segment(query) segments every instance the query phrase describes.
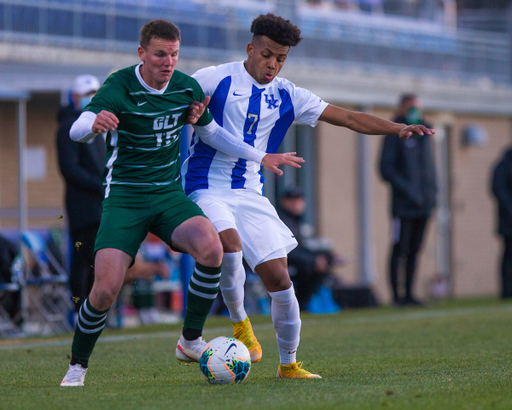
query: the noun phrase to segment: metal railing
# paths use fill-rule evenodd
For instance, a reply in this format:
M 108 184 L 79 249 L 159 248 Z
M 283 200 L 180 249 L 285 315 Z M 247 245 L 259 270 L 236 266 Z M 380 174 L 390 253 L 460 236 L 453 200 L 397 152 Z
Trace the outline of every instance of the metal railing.
M 250 38 L 249 28 L 253 17 L 270 11 L 279 12 L 278 3 L 246 1 L 230 7 L 226 2 L 193 1 L 151 0 L 0 0 L 0 42 L 17 42 L 78 48 L 117 51 L 131 51 L 137 44 L 141 27 L 150 19 L 161 18 L 173 20 L 182 30 L 182 55 L 186 57 L 200 57 L 221 60 L 234 52 L 243 53 Z M 511 83 L 511 41 L 509 35 L 465 30 L 449 31 L 435 24 L 403 17 L 378 16 L 362 13 L 331 12 L 327 15 L 312 12 L 308 7 L 296 7 L 295 23 L 301 28 L 305 40 L 292 53 L 298 60 L 313 67 L 329 65 L 344 67 L 351 65 L 365 69 L 387 70 L 468 80 L 479 78 L 486 78 L 498 83 Z
M 468 9 L 460 11 L 457 18 L 457 25 L 461 28 L 494 32 L 511 33 L 512 31 L 512 5 L 504 9 Z

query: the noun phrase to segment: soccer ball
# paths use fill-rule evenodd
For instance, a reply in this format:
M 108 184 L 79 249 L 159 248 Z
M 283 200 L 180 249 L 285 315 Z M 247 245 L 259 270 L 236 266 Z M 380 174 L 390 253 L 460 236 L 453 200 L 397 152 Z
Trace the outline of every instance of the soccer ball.
M 251 365 L 251 361 L 249 352 L 246 346 L 236 338 L 221 336 L 210 341 L 202 352 L 199 362 L 202 374 L 209 383 L 214 384 L 226 384 L 239 383 L 245 380 L 249 373 Z

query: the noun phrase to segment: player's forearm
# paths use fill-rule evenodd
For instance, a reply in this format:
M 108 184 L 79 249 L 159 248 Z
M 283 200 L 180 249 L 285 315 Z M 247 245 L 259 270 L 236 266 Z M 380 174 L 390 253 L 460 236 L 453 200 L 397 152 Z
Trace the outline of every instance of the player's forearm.
M 213 120 L 211 123 L 205 126 L 194 126 L 196 133 L 202 141 L 219 151 L 231 156 L 238 158 L 242 158 L 262 164 L 261 162 L 266 153 L 257 149 L 234 136 L 230 133 L 221 127 Z
M 359 133 L 373 135 L 398 135 L 405 126 L 405 124 L 400 124 L 368 114 L 360 112 L 353 112 L 350 117 L 351 121 L 348 127 L 349 128 Z
M 376 135 L 399 134 L 406 124 L 399 124 L 365 113 L 347 110 L 330 104 L 326 108 L 319 119 L 333 125 L 346 127 L 359 133 L 365 134 Z
M 80 116 L 73 124 L 70 130 L 70 137 L 73 141 L 80 142 L 86 142 L 94 138 L 97 134 L 92 131 L 92 126 L 97 115 L 89 111 L 84 111 Z

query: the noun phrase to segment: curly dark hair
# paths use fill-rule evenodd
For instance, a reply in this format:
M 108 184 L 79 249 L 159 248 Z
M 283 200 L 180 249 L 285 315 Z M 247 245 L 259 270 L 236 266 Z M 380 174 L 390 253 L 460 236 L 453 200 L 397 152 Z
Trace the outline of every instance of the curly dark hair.
M 265 15 L 261 15 L 254 19 L 251 25 L 251 31 L 254 35 L 254 37 L 261 36 L 265 36 L 279 44 L 285 46 L 295 46 L 302 40 L 300 28 L 292 24 L 290 20 L 286 20 L 283 18 L 270 13 Z
M 157 38 L 165 40 L 174 41 L 181 41 L 180 30 L 172 22 L 161 19 L 158 19 L 147 22 L 141 30 L 140 41 L 140 45 L 145 49 L 149 44 L 152 38 Z

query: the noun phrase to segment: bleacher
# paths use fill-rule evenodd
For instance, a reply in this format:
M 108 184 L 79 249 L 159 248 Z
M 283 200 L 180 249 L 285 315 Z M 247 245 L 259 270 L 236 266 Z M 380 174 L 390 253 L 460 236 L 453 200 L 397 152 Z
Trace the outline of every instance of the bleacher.
M 127 0 L 93 0 L 81 1 L 45 0 L 0 0 L 0 41 L 10 42 L 14 41 L 47 45 L 111 51 L 129 51 L 137 45 L 140 27 L 151 18 L 168 18 L 181 27 L 183 40 L 182 56 L 226 61 L 235 53 L 242 55 L 250 36 L 248 28 L 252 19 L 263 12 L 294 13 L 293 20 L 301 27 L 304 38 L 303 46 L 294 51 L 295 59 L 313 67 L 328 65 L 343 67 L 354 65 L 370 70 L 383 70 L 468 80 L 486 78 L 498 83 L 511 83 L 511 39 L 507 33 L 477 32 L 463 28 L 447 27 L 437 21 L 427 20 L 419 11 L 410 16 L 395 5 L 400 2 L 384 2 L 384 13 L 353 12 L 337 7 L 335 1 L 313 2 L 242 1 L 236 3 L 199 0 L 185 2 L 154 0 L 139 1 Z

